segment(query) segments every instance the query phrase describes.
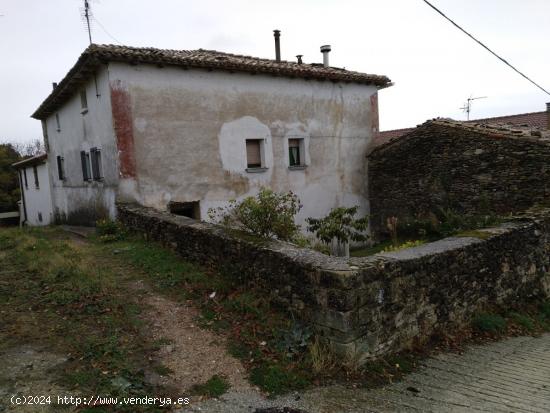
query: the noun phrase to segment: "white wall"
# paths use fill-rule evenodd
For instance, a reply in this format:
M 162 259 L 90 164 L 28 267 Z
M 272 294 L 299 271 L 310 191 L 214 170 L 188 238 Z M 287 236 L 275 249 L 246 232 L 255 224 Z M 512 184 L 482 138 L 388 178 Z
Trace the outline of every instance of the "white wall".
M 122 190 L 124 197 L 133 199 L 147 206 L 165 210 L 169 201 L 201 201 L 201 218 L 206 219 L 208 208 L 226 204 L 228 200 L 255 194 L 263 184 L 277 191 L 295 191 L 305 205 L 298 218 L 301 223 L 308 216 L 318 217 L 326 214 L 332 207 L 359 205 L 363 213 L 368 211 L 365 159 L 368 145 L 378 124 L 377 111 L 371 104 L 378 89 L 371 86 L 237 73 L 233 74 L 219 71 L 187 70 L 174 67 L 159 68 L 151 65 L 133 66 L 111 62 L 109 69 L 111 83 L 115 80 L 130 94 L 137 173 L 134 184 Z M 246 172 L 245 142 L 247 138 L 264 139 L 266 153 L 265 162 L 268 169 L 262 173 Z M 304 137 L 307 150 L 307 168 L 300 170 L 288 169 L 288 138 Z
M 39 187 L 36 187 L 35 182 L 33 167 L 29 166 L 25 168 L 21 168 L 22 186 L 25 202 L 27 225 L 33 226 L 50 225 L 53 221 L 53 211 L 48 168 L 47 163 L 43 163 L 36 166 L 37 170 Z M 27 181 L 27 187 L 25 184 L 24 171 L 26 171 Z M 39 219 L 41 215 L 42 220 Z
M 61 130 L 57 130 L 55 114 L 49 116 L 46 121 L 49 144 L 49 156 L 54 212 L 59 219 L 79 224 L 95 220 L 94 213 L 105 214 L 115 217 L 115 198 L 118 180 L 117 153 L 112 121 L 108 73 L 105 65 L 97 74 L 97 91 L 94 77 L 90 78 L 82 87 L 86 90 L 88 109 L 87 113 L 82 113 L 79 90 L 75 90 L 74 96 L 67 101 L 58 111 Z M 88 153 L 93 146 L 101 149 L 103 181 L 84 181 L 83 177 L 80 154 L 83 149 Z M 66 180 L 59 180 L 56 156 L 64 157 Z

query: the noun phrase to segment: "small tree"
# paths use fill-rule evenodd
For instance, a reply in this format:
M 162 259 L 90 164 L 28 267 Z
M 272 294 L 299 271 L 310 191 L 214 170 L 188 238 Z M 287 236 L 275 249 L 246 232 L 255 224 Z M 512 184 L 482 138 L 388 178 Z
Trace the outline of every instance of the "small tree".
M 369 238 L 365 233 L 368 227 L 368 217 L 355 219 L 358 210 L 358 206 L 348 208 L 340 207 L 332 209 L 327 216 L 319 219 L 311 218 L 307 218 L 308 227 L 307 230 L 314 233 L 318 239 L 327 244 L 332 244 L 332 255 L 349 256 L 349 241 L 364 241 Z
M 209 209 L 208 215 L 211 220 L 232 227 L 240 229 L 252 234 L 265 238 L 274 238 L 289 241 L 297 234 L 299 227 L 294 221 L 295 216 L 302 206 L 297 196 L 290 191 L 286 193 L 277 193 L 268 188 L 262 187 L 256 196 L 250 196 L 239 202 L 232 200 L 228 206 Z

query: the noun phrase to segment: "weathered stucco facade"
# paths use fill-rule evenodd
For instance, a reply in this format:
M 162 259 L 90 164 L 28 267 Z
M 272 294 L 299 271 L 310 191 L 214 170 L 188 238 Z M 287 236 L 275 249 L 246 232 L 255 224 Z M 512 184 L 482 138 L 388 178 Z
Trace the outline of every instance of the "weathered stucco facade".
M 366 150 L 377 124 L 376 112 L 371 105 L 371 98 L 378 90 L 373 86 L 279 78 L 257 75 L 189 70 L 183 71 L 179 68 L 159 68 L 149 65 L 130 66 L 121 63 L 109 66 L 111 84 L 118 94 L 128 94 L 126 110 L 132 122 L 132 135 L 124 138 L 132 140 L 135 153 L 135 172 L 129 175 L 120 189 L 122 199 L 137 201 L 143 205 L 165 210 L 169 202 L 200 202 L 200 218 L 205 220 L 209 208 L 222 205 L 231 199 L 255 194 L 262 185 L 278 191 L 293 190 L 305 205 L 298 218 L 324 215 L 333 207 L 359 205 L 365 213 L 368 208 L 364 176 Z M 264 170 L 247 172 L 246 139 L 263 139 Z M 289 168 L 288 141 L 294 138 L 304 139 L 305 167 Z
M 68 222 L 76 224 L 90 224 L 99 218 L 109 216 L 114 217 L 116 213 L 114 205 L 118 184 L 118 159 L 111 112 L 111 102 L 107 68 L 103 67 L 95 77 L 89 79 L 78 88 L 70 99 L 52 115 L 48 116 L 45 122 L 52 188 L 52 196 L 55 217 L 58 222 Z M 101 152 L 101 179 L 84 179 L 82 168 L 81 152 L 90 153 L 91 148 L 99 148 Z M 87 111 L 82 108 L 80 92 L 85 92 L 87 97 Z M 58 157 L 63 158 L 64 170 L 64 178 L 60 179 Z
M 33 116 L 44 121 L 50 159 L 53 203 L 57 220 L 78 223 L 91 223 L 104 216 L 116 216 L 115 200 L 130 201 L 161 210 L 168 210 L 170 203 L 194 203 L 194 218 L 207 219 L 209 208 L 227 205 L 230 200 L 256 194 L 263 185 L 280 192 L 294 191 L 304 205 L 297 218 L 299 224 L 309 216 L 317 217 L 327 214 L 332 207 L 359 205 L 361 213 L 368 213 L 365 160 L 370 141 L 378 131 L 377 91 L 392 84 L 386 77 L 347 71 L 343 69 L 253 58 L 199 50 L 196 55 L 187 51 L 168 51 L 92 45 L 81 57 L 75 66 Z M 83 160 L 97 149 L 101 152 L 101 179 L 87 179 Z M 260 147 L 261 167 L 249 168 L 247 157 L 247 140 L 254 140 Z M 288 151 L 291 143 L 299 147 L 300 164 L 291 164 Z M 59 174 L 58 156 L 64 160 L 64 177 Z M 83 104 L 82 92 L 88 103 Z

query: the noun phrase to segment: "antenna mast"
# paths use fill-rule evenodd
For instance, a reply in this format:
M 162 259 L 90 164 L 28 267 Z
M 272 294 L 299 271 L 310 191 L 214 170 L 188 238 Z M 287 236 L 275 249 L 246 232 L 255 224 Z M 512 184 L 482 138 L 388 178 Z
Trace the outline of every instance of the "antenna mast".
M 484 96 L 480 97 L 470 97 L 467 99 L 467 103 L 463 107 L 459 108 L 462 109 L 467 115 L 467 120 L 470 120 L 470 115 L 472 103 L 473 100 L 482 99 L 487 98 L 487 96 Z
M 84 16 L 86 20 L 87 28 L 89 39 L 90 44 L 92 44 L 91 30 L 90 23 L 90 8 L 88 0 L 84 0 Z

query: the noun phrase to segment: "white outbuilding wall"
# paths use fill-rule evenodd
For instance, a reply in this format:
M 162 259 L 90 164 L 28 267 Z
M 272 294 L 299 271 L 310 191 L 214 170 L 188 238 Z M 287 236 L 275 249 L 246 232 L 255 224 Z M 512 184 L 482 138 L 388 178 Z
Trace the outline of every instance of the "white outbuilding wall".
M 19 171 L 21 181 L 22 197 L 24 204 L 23 216 L 21 216 L 21 220 L 27 225 L 36 226 L 48 225 L 52 223 L 54 218 L 53 213 L 50 183 L 47 161 L 34 166 L 22 166 Z M 34 168 L 36 168 L 37 175 L 37 179 L 35 182 Z

